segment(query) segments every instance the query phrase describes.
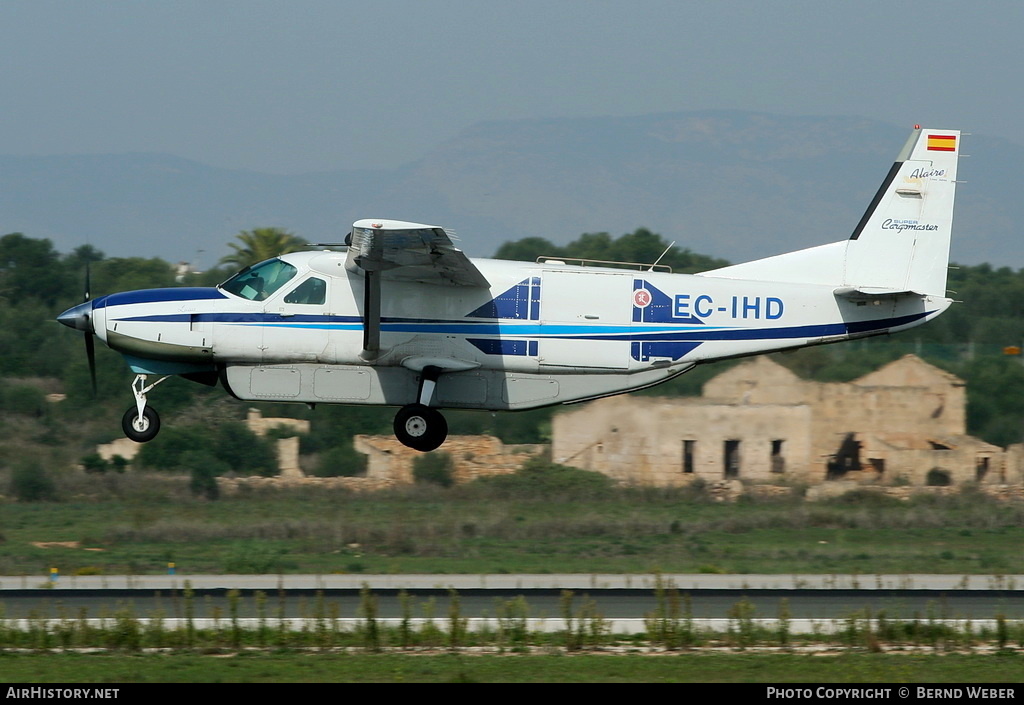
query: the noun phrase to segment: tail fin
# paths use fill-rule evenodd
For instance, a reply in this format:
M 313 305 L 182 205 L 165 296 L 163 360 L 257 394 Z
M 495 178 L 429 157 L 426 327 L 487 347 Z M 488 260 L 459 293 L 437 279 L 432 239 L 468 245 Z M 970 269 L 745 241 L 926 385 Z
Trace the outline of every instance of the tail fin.
M 953 130 L 933 130 L 916 127 L 849 239 L 706 272 L 704 276 L 823 284 L 849 291 L 880 293 L 916 292 L 920 294 L 945 297 L 957 162 L 960 148 L 960 132 Z
M 878 192 L 854 231 L 846 249 L 843 284 L 856 289 L 884 289 L 908 291 L 945 297 L 945 293 L 960 136 L 959 131 L 915 129 Z

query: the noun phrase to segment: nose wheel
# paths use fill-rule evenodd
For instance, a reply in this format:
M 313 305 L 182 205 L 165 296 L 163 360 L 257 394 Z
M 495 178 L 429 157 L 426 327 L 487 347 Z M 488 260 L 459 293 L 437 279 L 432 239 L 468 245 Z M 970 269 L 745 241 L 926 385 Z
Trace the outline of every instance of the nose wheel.
M 145 406 L 140 416 L 136 407 L 129 408 L 125 413 L 122 419 L 122 428 L 126 436 L 131 440 L 141 443 L 147 442 L 155 437 L 159 431 L 160 425 L 159 415 L 151 406 Z
M 432 451 L 440 446 L 447 437 L 448 430 L 447 423 L 443 415 L 436 410 L 421 404 L 410 404 L 400 409 L 394 420 L 394 432 L 399 441 L 409 447 L 422 452 Z
M 156 436 L 160 428 L 160 421 L 159 416 L 153 408 L 147 405 L 147 393 L 170 376 L 162 377 L 152 384 L 146 385 L 147 375 L 143 374 L 137 374 L 132 384 L 133 392 L 136 399 L 136 404 L 127 410 L 122 419 L 122 428 L 125 434 L 129 439 L 139 443 L 148 442 Z

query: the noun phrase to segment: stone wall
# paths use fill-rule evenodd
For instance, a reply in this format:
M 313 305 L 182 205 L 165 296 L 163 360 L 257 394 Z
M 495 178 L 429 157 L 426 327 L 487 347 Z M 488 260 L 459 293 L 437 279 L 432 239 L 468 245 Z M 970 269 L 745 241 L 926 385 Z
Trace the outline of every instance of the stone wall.
M 777 406 L 767 407 L 756 404 L 737 406 L 709 402 L 695 403 L 691 400 L 620 396 L 593 402 L 581 411 L 559 414 L 553 420 L 552 461 L 603 473 L 623 483 L 644 485 L 675 486 L 686 484 L 697 478 L 710 482 L 726 479 L 765 481 L 780 478 L 803 479 L 808 471 L 810 408 L 806 405 Z M 733 455 L 727 462 L 726 454 L 728 441 Z
M 975 480 L 990 484 L 1021 481 L 1024 450 L 1011 461 L 1001 449 L 966 435 L 966 391 L 963 381 L 910 355 L 849 383 L 819 383 L 803 380 L 768 357 L 756 357 L 707 381 L 701 398 L 615 397 L 597 401 L 553 418 L 553 461 L 603 473 L 623 482 L 671 486 L 701 478 L 708 482 L 735 479 L 761 481 L 783 479 L 814 484 L 845 475 L 858 482 L 907 482 L 922 486 L 944 471 L 953 485 Z
M 484 476 L 514 473 L 528 460 L 541 454 L 547 447 L 540 445 L 503 445 L 499 439 L 489 436 L 456 436 L 449 436 L 442 447 L 434 453 L 446 453 L 451 457 L 453 466 L 453 478 L 456 483 L 463 483 Z M 392 436 L 357 435 L 354 439 L 355 450 L 368 456 L 366 477 L 371 480 L 388 481 L 398 484 L 413 484 L 413 463 L 422 453 L 405 446 Z

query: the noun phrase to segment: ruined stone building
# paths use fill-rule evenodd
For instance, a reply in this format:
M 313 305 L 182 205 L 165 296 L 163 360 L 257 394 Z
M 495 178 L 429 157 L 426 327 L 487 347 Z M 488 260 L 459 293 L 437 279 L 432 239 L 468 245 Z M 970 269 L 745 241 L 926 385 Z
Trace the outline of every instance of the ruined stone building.
M 493 436 L 468 436 L 454 435 L 449 437 L 438 452 L 447 454 L 451 460 L 452 479 L 456 483 L 465 483 L 481 477 L 515 473 L 530 459 L 543 453 L 544 446 L 530 444 L 506 445 Z M 405 446 L 392 436 L 357 435 L 354 439 L 355 450 L 368 456 L 366 478 L 387 485 L 413 484 L 414 480 L 414 462 L 424 454 Z
M 702 397 L 661 398 L 633 395 L 616 396 L 577 407 L 553 416 L 551 459 L 557 463 L 600 472 L 626 484 L 677 486 L 700 478 L 711 483 L 732 480 L 767 482 L 778 480 L 816 485 L 831 479 L 894 485 L 958 485 L 966 482 L 1024 487 L 1024 446 L 1016 445 L 1004 450 L 966 434 L 966 389 L 962 380 L 910 354 L 850 383 L 821 383 L 804 380 L 768 357 L 760 356 L 722 372 L 704 385 Z M 368 456 L 366 472 L 360 477 L 308 478 L 299 466 L 298 437 L 277 439 L 280 480 L 318 482 L 363 490 L 412 484 L 414 463 L 421 455 L 389 436 L 356 436 L 354 449 Z M 494 437 L 452 436 L 440 451 L 450 455 L 453 481 L 463 483 L 482 476 L 516 472 L 528 459 L 544 454 L 545 446 L 506 446 Z M 263 436 L 272 427 L 287 426 L 297 433 L 309 433 L 308 421 L 265 419 L 253 408 L 246 421 L 250 429 Z M 125 438 L 96 449 L 105 459 L 116 453 L 131 460 L 139 445 Z
M 1021 475 L 1014 455 L 966 434 L 964 381 L 910 354 L 850 383 L 821 383 L 804 380 L 767 357 L 756 357 L 707 381 L 700 398 L 655 398 L 635 395 L 607 398 L 554 417 L 552 455 L 553 462 L 601 472 L 623 482 L 666 486 L 683 485 L 698 477 L 710 482 L 732 479 L 762 481 L 781 479 L 812 484 L 839 479 L 888 484 L 945 485 L 973 481 L 989 484 L 1020 483 Z
M 246 425 L 250 431 L 259 436 L 266 436 L 272 429 L 286 429 L 293 432 L 294 436 L 277 438 L 275 442 L 279 471 L 283 477 L 303 477 L 299 462 L 299 434 L 308 434 L 310 429 L 310 421 L 287 418 L 264 418 L 258 409 L 250 408 L 247 414 Z M 109 443 L 97 445 L 97 454 L 104 460 L 109 461 L 115 456 L 120 456 L 128 461 L 134 460 L 143 445 L 127 438 L 119 438 Z

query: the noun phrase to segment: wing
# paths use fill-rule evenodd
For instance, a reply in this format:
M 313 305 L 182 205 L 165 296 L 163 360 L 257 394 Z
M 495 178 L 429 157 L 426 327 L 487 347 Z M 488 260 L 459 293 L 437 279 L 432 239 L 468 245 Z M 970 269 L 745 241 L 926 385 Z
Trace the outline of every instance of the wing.
M 380 272 L 384 278 L 433 284 L 488 287 L 489 282 L 463 252 L 455 247 L 446 231 L 440 227 L 396 221 L 359 220 L 353 226 L 346 267 L 350 272 Z
M 429 284 L 480 287 L 490 287 L 489 282 L 463 252 L 454 246 L 448 234 L 440 227 L 397 221 L 360 220 L 354 223 L 345 268 L 364 277 L 364 332 L 362 357 L 368 361 L 376 359 L 380 353 L 381 279 L 421 282 Z

